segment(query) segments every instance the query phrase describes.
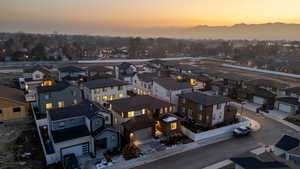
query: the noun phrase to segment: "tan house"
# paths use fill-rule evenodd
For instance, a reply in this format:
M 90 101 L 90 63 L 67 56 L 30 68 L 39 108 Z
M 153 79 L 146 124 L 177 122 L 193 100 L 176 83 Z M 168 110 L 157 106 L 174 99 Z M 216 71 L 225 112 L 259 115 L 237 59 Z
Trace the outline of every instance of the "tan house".
M 12 88 L 4 87 L 5 86 L 0 86 L 0 121 L 5 120 L 11 120 L 28 117 L 28 104 L 25 100 L 24 92 L 20 90 Z

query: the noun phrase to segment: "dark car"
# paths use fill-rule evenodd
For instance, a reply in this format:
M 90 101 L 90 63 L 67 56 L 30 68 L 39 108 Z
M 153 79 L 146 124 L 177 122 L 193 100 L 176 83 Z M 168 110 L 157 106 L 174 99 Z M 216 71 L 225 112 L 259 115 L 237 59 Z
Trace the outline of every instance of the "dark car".
M 237 137 L 240 136 L 246 136 L 250 134 L 251 132 L 251 131 L 250 127 L 246 126 L 245 127 L 243 126 L 235 129 L 234 128 L 233 135 Z
M 63 159 L 63 165 L 64 169 L 81 169 L 79 165 L 79 163 L 75 155 L 76 154 L 67 154 L 69 155 L 65 155 Z

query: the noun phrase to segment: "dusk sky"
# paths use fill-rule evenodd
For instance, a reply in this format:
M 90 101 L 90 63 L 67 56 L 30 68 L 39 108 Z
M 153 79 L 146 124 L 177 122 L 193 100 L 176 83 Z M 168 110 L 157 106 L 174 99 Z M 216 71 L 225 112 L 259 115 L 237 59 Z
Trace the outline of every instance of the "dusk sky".
M 94 34 L 113 31 L 124 31 L 137 29 L 139 30 L 144 29 L 170 27 L 191 27 L 199 25 L 208 25 L 212 26 L 231 25 L 241 23 L 254 24 L 272 22 L 300 23 L 300 0 L 1 0 L 0 5 L 0 31 L 12 31 L 39 32 L 50 33 L 55 30 L 59 32 L 68 33 L 90 33 Z

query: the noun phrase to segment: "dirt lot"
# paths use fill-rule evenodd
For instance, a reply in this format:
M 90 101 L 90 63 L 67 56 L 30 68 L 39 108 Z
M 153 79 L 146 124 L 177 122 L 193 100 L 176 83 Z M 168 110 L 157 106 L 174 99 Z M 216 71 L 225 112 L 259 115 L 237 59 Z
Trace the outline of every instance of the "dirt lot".
M 46 167 L 44 161 L 42 149 L 39 140 L 35 125 L 31 120 L 27 119 L 26 120 L 22 120 L 7 122 L 1 122 L 0 127 L 0 169 L 55 169 L 59 169 L 60 167 L 53 166 L 49 167 Z

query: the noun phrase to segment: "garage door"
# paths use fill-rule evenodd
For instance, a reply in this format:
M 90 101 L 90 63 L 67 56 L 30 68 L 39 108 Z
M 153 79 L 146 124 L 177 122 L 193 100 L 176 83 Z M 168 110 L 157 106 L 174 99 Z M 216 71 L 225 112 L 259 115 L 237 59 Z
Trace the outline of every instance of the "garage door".
M 71 154 L 75 154 L 75 156 L 80 156 L 89 152 L 89 145 L 88 143 L 84 143 L 82 144 L 81 144 L 73 146 L 66 148 L 61 149 L 61 158 L 62 158 L 66 155 Z
M 152 138 L 152 128 L 149 128 L 140 130 L 134 132 L 134 141 L 139 141 L 146 140 Z
M 256 105 L 257 104 L 263 105 L 264 103 L 264 98 L 259 97 L 255 96 L 253 97 L 253 101 Z
M 292 111 L 292 107 L 288 105 L 283 104 L 279 104 L 279 110 L 281 111 L 290 113 Z

